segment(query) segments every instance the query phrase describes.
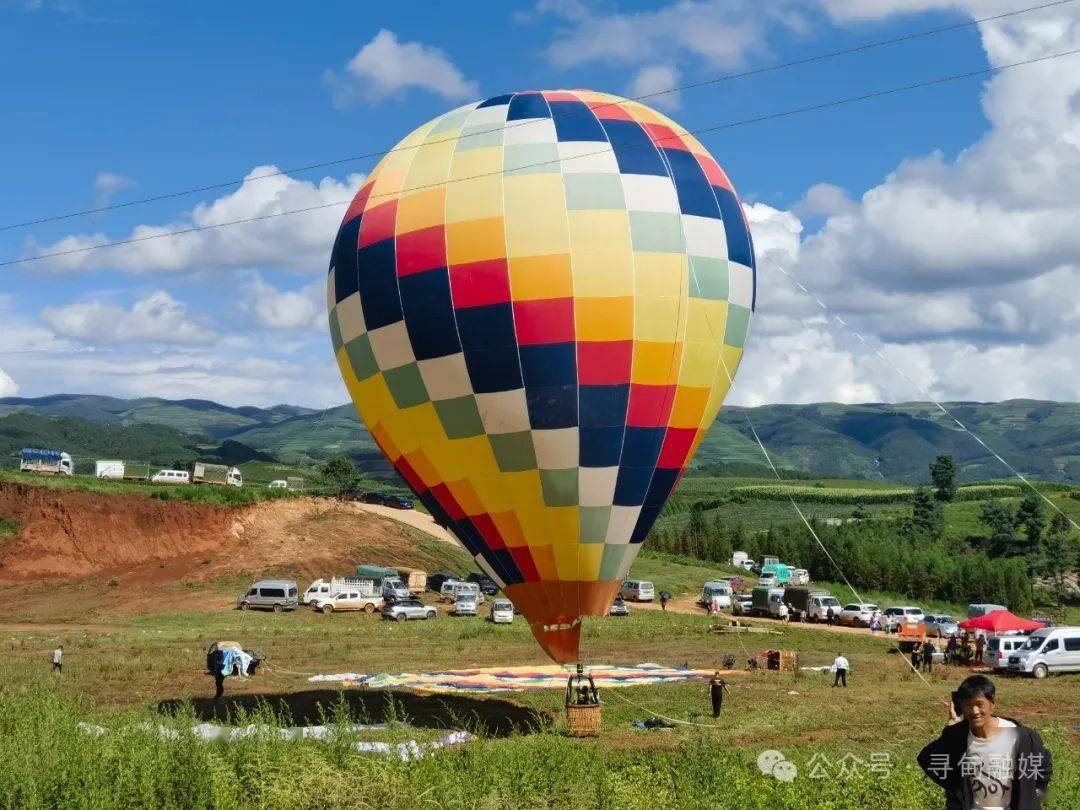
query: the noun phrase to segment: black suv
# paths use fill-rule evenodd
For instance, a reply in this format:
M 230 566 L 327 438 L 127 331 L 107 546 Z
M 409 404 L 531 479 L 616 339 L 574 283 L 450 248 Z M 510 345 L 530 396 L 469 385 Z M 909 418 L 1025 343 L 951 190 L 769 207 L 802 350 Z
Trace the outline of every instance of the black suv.
M 382 496 L 381 501 L 383 505 L 398 509 L 409 510 L 414 508 L 413 501 L 403 496 L 394 494 L 387 494 Z
M 427 578 L 427 589 L 436 593 L 440 593 L 442 585 L 449 580 L 460 580 L 459 576 L 451 572 L 442 571 L 431 574 Z
M 493 596 L 499 593 L 499 585 L 485 574 L 481 572 L 473 572 L 468 575 L 466 581 L 475 583 L 479 586 L 481 593 L 487 596 Z

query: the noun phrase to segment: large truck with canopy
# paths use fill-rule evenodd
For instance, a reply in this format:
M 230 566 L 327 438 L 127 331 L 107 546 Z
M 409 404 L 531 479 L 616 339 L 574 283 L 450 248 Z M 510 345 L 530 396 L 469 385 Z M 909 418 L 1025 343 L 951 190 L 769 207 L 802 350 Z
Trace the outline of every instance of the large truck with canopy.
M 834 616 L 838 616 L 842 607 L 839 601 L 829 593 L 819 588 L 813 588 L 805 586 L 789 586 L 784 589 L 784 601 L 791 607 L 793 619 L 813 622 L 827 620 L 829 607 L 833 609 Z
M 226 485 L 238 487 L 243 487 L 243 479 L 241 471 L 237 468 L 224 465 L 196 462 L 193 468 L 191 481 L 196 484 Z
M 72 458 L 68 453 L 56 450 L 37 448 L 23 448 L 20 455 L 20 471 L 44 474 L 74 476 L 74 471 Z
M 758 586 L 751 591 L 751 614 L 759 616 L 782 618 L 788 613 L 784 600 L 784 589 L 765 586 Z

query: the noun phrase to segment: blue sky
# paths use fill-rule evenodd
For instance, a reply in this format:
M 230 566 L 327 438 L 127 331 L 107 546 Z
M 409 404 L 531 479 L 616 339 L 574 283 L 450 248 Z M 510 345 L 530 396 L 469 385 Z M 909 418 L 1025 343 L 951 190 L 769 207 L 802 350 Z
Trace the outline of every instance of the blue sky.
M 167 4 L 9 1 L 0 4 L 0 61 L 6 106 L 0 225 L 222 181 L 385 149 L 419 124 L 463 102 L 515 89 L 587 87 L 629 96 L 1023 7 L 1024 1 L 860 0 L 644 3 L 397 3 L 382 11 L 357 3 Z M 749 205 L 758 251 L 799 278 L 918 383 L 914 388 L 864 349 L 776 271 L 760 270 L 759 313 L 733 402 L 921 399 L 920 387 L 942 397 L 996 399 L 1015 395 L 1077 399 L 1076 383 L 1065 374 L 1080 315 L 1064 300 L 1047 307 L 1045 294 L 1075 282 L 1077 245 L 1063 224 L 1080 214 L 1053 186 L 1080 169 L 1076 147 L 1078 66 L 1075 59 L 702 136 Z M 320 289 L 340 209 L 317 216 L 295 216 L 127 251 L 8 266 L 0 290 L 0 393 L 33 396 L 63 392 L 206 397 L 235 404 L 289 402 L 318 406 L 346 399 L 331 361 Z M 659 98 L 655 103 L 691 130 L 1076 47 L 1077 9 L 1069 6 Z M 347 198 L 373 160 L 360 161 L 97 215 L 0 232 L 0 257 L 7 259 L 164 229 Z M 1007 378 L 986 372 L 1003 364 L 1025 371 Z M 1017 120 L 1032 132 L 1015 134 Z

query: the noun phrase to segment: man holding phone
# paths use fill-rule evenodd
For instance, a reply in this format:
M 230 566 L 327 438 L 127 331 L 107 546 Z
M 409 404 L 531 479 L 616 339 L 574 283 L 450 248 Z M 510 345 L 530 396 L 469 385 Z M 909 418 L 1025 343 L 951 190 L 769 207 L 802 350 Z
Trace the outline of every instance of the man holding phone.
M 944 789 L 947 810 L 997 810 L 1004 807 L 1013 810 L 1037 810 L 1041 807 L 1052 773 L 1051 755 L 1037 732 L 1012 719 L 994 715 L 996 688 L 990 679 L 980 674 L 966 678 L 952 696 L 949 721 L 937 739 L 924 748 L 918 757 L 918 763 L 930 779 Z

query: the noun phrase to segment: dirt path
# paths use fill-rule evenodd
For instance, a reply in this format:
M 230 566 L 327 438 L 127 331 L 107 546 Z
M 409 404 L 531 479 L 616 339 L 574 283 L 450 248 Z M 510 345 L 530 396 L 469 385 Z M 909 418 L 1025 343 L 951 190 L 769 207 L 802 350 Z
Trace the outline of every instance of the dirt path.
M 363 503 L 355 503 L 351 505 L 361 510 L 406 524 L 425 532 L 435 539 L 460 547 L 459 542 L 447 530 L 442 527 L 428 514 L 413 509 L 407 510 L 397 509 L 380 505 Z
M 694 596 L 685 596 L 669 600 L 666 610 L 670 612 L 704 616 L 707 610 L 698 604 Z M 792 626 L 824 632 L 844 634 L 854 634 L 865 635 L 869 633 L 868 629 L 836 625 L 830 626 L 824 623 L 792 623 Z M 782 625 L 781 621 L 766 618 L 741 616 L 736 618 L 742 623 L 776 628 Z M 653 602 L 631 603 L 631 610 L 640 609 L 658 611 L 663 610 L 658 600 Z M 731 615 L 724 612 L 723 617 Z
M 122 632 L 127 629 L 118 625 L 96 624 L 37 623 L 0 623 L 0 633 L 9 632 L 45 632 L 49 633 L 72 632 L 80 632 L 102 634 Z

